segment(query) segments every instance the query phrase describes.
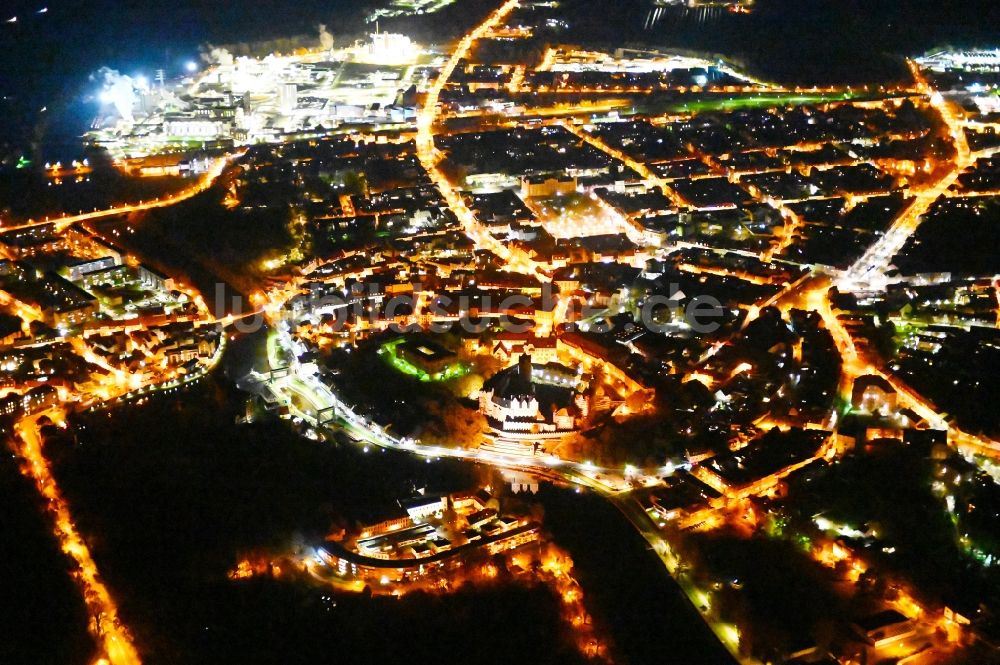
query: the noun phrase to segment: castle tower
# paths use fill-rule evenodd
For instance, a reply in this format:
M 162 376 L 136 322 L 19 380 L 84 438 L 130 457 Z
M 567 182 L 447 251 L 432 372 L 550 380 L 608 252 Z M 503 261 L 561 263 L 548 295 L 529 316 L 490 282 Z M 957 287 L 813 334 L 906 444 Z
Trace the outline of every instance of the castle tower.
M 523 353 L 519 359 L 519 376 L 524 380 L 530 383 L 532 379 L 532 362 L 531 355 L 527 353 Z

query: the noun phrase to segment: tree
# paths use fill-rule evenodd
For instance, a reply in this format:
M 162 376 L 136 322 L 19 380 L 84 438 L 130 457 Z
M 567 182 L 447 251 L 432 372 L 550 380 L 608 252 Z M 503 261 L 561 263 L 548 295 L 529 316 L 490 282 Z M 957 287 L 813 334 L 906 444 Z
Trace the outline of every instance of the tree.
M 484 384 L 484 379 L 480 374 L 470 372 L 454 380 L 449 384 L 456 396 L 465 398 L 477 393 L 481 390 Z

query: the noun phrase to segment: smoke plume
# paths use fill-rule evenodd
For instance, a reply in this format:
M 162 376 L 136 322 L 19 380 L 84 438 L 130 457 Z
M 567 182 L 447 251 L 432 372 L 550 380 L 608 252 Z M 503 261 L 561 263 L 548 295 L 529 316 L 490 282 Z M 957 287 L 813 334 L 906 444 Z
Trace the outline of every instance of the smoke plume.
M 120 116 L 126 121 L 131 123 L 134 119 L 133 110 L 138 99 L 135 87 L 135 82 L 131 77 L 121 74 L 116 70 L 103 66 L 96 74 L 91 76 L 92 80 L 100 81 L 102 85 L 102 90 L 99 96 L 100 101 L 104 104 L 113 105 Z
M 234 61 L 233 55 L 226 49 L 209 45 L 210 50 L 207 52 L 202 52 L 201 56 L 204 61 L 210 65 L 232 65 Z
M 334 37 L 329 33 L 325 24 L 319 24 L 318 27 L 319 35 L 319 39 L 322 50 L 328 51 L 332 49 L 334 45 Z

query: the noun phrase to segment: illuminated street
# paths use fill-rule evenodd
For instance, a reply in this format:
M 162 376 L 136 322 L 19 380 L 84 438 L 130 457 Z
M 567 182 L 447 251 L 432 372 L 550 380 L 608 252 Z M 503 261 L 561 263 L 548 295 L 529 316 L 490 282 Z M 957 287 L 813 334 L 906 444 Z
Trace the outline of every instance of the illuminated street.
M 42 451 L 42 442 L 38 429 L 37 418 L 21 421 L 17 432 L 21 442 L 18 452 L 24 459 L 23 468 L 33 479 L 40 494 L 46 498 L 55 533 L 64 551 L 75 560 L 79 568 L 75 576 L 92 615 L 90 629 L 101 645 L 104 655 L 95 662 L 113 665 L 137 665 L 141 660 L 126 629 L 120 621 L 117 608 L 107 588 L 101 580 L 96 566 L 85 543 L 73 522 L 68 505 L 60 493 Z M 53 411 L 54 418 L 59 419 L 62 415 Z

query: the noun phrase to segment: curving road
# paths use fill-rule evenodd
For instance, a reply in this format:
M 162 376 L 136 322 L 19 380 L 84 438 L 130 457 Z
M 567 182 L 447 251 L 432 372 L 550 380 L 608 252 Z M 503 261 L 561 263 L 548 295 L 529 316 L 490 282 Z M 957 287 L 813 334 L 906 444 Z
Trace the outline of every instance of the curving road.
M 230 163 L 243 155 L 243 151 L 215 159 L 209 169 L 193 184 L 175 193 L 155 199 L 135 204 L 124 204 L 97 211 L 53 218 L 0 227 L 0 231 L 10 231 L 31 228 L 53 223 L 58 233 L 77 223 L 152 209 L 169 207 L 190 199 L 210 188 L 222 174 Z

